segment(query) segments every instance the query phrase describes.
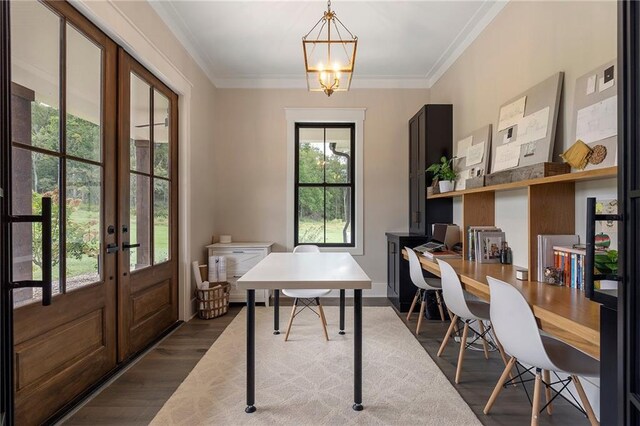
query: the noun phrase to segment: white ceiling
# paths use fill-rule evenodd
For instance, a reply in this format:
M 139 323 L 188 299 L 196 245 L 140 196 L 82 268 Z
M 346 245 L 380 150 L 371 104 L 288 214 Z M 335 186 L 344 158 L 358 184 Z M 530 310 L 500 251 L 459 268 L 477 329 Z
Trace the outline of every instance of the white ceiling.
M 319 19 L 326 8 L 326 1 L 240 0 L 231 1 L 149 0 L 153 7 L 202 68 L 216 86 L 222 88 L 267 88 L 306 87 L 301 39 Z M 445 1 L 355 0 L 332 0 L 332 8 L 340 19 L 358 39 L 358 50 L 355 71 L 352 83 L 352 88 L 422 88 L 431 86 L 500 11 L 508 0 Z

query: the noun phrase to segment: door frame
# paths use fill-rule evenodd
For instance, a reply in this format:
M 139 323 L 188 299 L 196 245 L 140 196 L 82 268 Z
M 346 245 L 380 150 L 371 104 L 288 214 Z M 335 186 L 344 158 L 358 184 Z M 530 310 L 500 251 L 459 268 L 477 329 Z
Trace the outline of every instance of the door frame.
M 13 425 L 13 335 L 13 302 L 12 291 L 9 285 L 11 281 L 9 264 L 11 244 L 8 238 L 10 223 L 5 219 L 9 216 L 8 203 L 9 181 L 11 170 L 8 164 L 11 136 L 11 82 L 10 23 L 9 2 L 0 2 L 0 51 L 2 55 L 0 59 L 0 187 L 8 194 L 0 194 L 0 357 L 0 412 L 0 425 Z

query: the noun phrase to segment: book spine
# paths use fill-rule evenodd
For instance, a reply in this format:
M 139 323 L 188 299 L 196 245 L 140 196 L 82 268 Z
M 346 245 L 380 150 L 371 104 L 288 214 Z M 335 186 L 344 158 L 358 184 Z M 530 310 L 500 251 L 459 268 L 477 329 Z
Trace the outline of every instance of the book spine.
M 565 285 L 570 287 L 570 260 L 569 253 L 565 253 L 563 254 L 564 258 L 564 262 L 565 280 Z
M 572 260 L 571 277 L 572 288 L 577 288 L 577 283 L 576 279 L 577 275 L 577 261 L 576 254 L 572 252 L 571 258 L 572 256 L 571 262 Z

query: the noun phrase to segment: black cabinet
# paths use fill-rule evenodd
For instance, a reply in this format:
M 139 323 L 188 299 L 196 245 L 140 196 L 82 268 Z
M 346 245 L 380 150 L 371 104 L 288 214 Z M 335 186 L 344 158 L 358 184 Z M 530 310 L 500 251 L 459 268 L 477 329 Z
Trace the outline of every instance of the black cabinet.
M 387 281 L 388 285 L 387 290 L 387 297 L 393 304 L 398 311 L 405 312 L 409 310 L 411 303 L 416 291 L 416 287 L 412 283 L 409 274 L 409 262 L 402 257 L 402 250 L 405 246 L 410 247 L 415 247 L 428 241 L 427 236 L 405 233 L 397 233 L 387 232 Z
M 426 200 L 426 188 L 431 185 L 433 179 L 425 173 L 425 169 L 431 164 L 439 161 L 441 155 L 450 156 L 452 151 L 452 105 L 436 105 L 425 105 L 409 120 L 409 233 L 424 235 L 431 235 L 431 223 L 452 223 L 452 199 L 444 199 Z

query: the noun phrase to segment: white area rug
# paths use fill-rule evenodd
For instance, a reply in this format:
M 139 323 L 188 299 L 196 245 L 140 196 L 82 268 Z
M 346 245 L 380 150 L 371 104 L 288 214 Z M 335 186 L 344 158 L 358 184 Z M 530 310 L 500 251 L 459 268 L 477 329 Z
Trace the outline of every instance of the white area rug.
M 338 335 L 338 307 L 325 307 L 331 341 L 325 342 L 318 317 L 306 310 L 295 318 L 289 342 L 284 342 L 284 334 L 277 336 L 272 335 L 273 308 L 256 307 L 256 413 L 245 414 L 245 381 L 246 309 L 242 310 L 209 350 L 152 421 L 156 425 L 226 425 L 249 424 L 328 425 L 342 424 L 393 425 L 425 424 L 434 425 L 477 425 L 481 423 L 429 356 L 390 307 L 364 307 L 363 313 L 363 412 L 353 412 L 353 342 L 352 338 L 353 308 L 347 308 L 347 335 Z M 281 308 L 281 329 L 285 328 L 290 308 Z

